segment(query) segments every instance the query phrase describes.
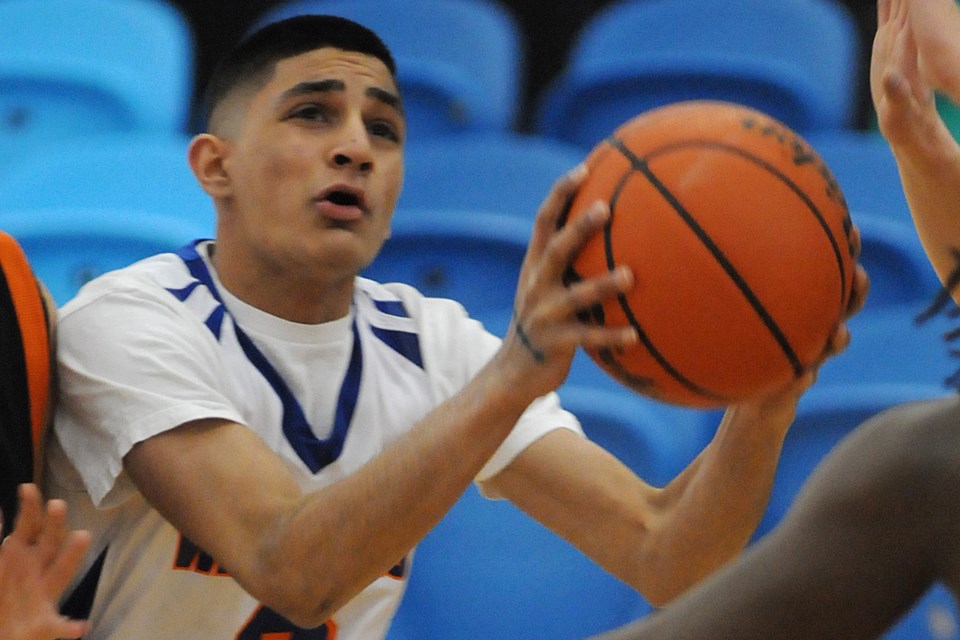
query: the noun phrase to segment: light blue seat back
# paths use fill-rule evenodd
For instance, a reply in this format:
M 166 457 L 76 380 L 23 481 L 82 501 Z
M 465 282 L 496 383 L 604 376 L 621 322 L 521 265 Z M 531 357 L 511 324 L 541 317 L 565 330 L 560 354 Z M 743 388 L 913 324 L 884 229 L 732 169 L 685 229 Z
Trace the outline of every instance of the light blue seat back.
M 414 286 L 426 295 L 453 299 L 461 303 L 472 316 L 480 320 L 494 333 L 501 334 L 506 330 L 512 308 L 519 273 L 529 239 L 532 223 L 511 215 L 477 210 L 437 208 L 422 210 L 398 210 L 394 218 L 391 236 L 373 263 L 361 275 L 382 282 L 402 282 Z
M 960 370 L 960 359 L 953 353 L 960 345 L 949 337 L 960 327 L 960 321 L 942 312 L 919 324 L 916 319 L 928 305 L 903 304 L 859 314 L 846 322 L 851 334 L 850 344 L 843 352 L 831 358 L 820 367 L 818 382 L 824 384 L 845 384 L 867 382 L 906 383 L 921 383 L 947 388 L 948 380 L 954 378 Z
M 193 87 L 195 44 L 186 18 L 170 3 L 163 0 L 3 0 L 0 4 L 0 151 L 5 159 L 41 141 L 60 140 L 69 135 L 138 130 L 186 131 Z
M 113 208 L 125 210 L 136 210 L 185 219 L 206 229 L 206 235 L 213 236 L 215 217 L 211 198 L 201 189 L 189 167 L 187 157 L 188 138 L 183 134 L 154 133 L 150 134 L 131 133 L 84 137 L 36 148 L 19 159 L 4 172 L 0 172 L 0 211 L 60 208 Z
M 654 107 L 684 100 L 709 98 L 746 104 L 774 116 L 801 133 L 822 128 L 852 127 L 855 115 L 859 46 L 855 20 L 842 4 L 829 0 L 644 0 L 622 0 L 605 7 L 586 23 L 572 45 L 566 66 L 542 94 L 535 126 L 537 131 L 590 148 L 631 117 Z
M 940 288 L 940 283 L 926 256 L 915 229 L 910 222 L 852 211 L 851 218 L 860 231 L 862 242 L 860 261 L 870 277 L 870 288 L 864 310 L 860 313 L 867 314 L 893 306 L 908 305 L 920 310 L 929 302 Z
M 141 211 L 104 208 L 63 208 L 58 209 L 0 212 L 0 229 L 17 239 L 31 263 L 35 274 L 47 286 L 58 306 L 62 306 L 76 294 L 80 287 L 101 274 L 125 266 L 156 253 L 174 251 L 192 240 L 202 236 L 203 229 L 187 220 Z
M 537 136 L 516 134 L 509 132 L 485 132 L 435 138 L 407 146 L 404 185 L 398 206 L 404 208 L 450 207 L 483 209 L 516 215 L 531 222 L 554 182 L 583 159 L 584 153 L 574 146 Z
M 409 140 L 414 141 L 433 135 L 480 129 L 511 129 L 517 118 L 523 69 L 523 53 L 520 27 L 515 17 L 497 0 L 380 0 L 290 0 L 276 6 L 255 22 L 252 28 L 299 14 L 335 14 L 354 20 L 375 31 L 389 47 L 398 65 L 398 79 L 404 99 L 408 125 Z
M 912 225 L 909 208 L 904 194 L 896 161 L 886 140 L 876 131 L 849 130 L 845 131 L 813 132 L 805 138 L 829 167 L 842 191 L 850 209 L 855 214 L 865 214 L 876 217 L 893 219 Z

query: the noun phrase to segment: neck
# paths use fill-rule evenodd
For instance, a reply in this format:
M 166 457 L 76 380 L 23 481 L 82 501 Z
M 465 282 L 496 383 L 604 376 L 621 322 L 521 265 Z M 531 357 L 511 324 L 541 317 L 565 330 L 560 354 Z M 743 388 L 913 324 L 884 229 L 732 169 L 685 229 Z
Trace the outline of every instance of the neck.
M 254 265 L 248 260 L 238 260 L 224 247 L 218 244 L 212 252 L 211 259 L 221 284 L 235 297 L 260 310 L 288 321 L 305 324 L 319 324 L 348 316 L 354 288 L 354 277 L 331 278 L 308 275 L 295 268 L 281 265 Z

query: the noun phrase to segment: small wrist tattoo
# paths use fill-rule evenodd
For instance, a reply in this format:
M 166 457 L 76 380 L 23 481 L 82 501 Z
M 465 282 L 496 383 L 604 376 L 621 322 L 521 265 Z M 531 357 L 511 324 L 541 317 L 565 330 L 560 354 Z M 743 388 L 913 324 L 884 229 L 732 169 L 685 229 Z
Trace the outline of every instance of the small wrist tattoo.
M 514 312 L 513 317 L 514 326 L 518 337 L 522 345 L 529 350 L 535 361 L 539 364 L 543 364 L 546 360 L 546 356 L 544 352 L 533 345 L 519 321 L 516 312 Z

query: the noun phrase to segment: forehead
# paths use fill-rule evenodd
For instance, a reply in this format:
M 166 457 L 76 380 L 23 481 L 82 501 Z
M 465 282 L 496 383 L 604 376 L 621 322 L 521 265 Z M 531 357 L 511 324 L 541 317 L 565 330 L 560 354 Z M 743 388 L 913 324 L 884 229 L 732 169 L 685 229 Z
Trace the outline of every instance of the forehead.
M 265 88 L 268 93 L 281 93 L 298 84 L 307 81 L 332 79 L 341 80 L 348 86 L 355 84 L 365 87 L 377 87 L 397 94 L 397 86 L 387 66 L 379 59 L 372 55 L 332 48 L 321 48 L 278 61 L 272 78 Z

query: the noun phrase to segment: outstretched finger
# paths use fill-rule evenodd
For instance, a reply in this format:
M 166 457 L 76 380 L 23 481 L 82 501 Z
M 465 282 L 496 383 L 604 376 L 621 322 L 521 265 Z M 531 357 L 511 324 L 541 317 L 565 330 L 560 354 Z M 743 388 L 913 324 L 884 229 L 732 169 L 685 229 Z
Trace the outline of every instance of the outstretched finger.
M 67 519 L 66 515 L 67 507 L 63 500 L 55 499 L 48 501 L 40 534 L 36 542 L 44 566 L 48 566 L 55 562 L 63 547 L 67 536 Z
M 533 238 L 530 247 L 532 253 L 537 256 L 544 250 L 558 226 L 561 216 L 569 206 L 586 176 L 588 171 L 586 165 L 581 163 L 556 180 L 552 188 L 539 208 L 535 221 Z
M 76 573 L 91 543 L 91 537 L 88 531 L 74 531 L 67 536 L 58 551 L 48 569 L 46 576 L 46 583 L 47 595 L 53 599 L 59 598 Z
M 42 531 L 43 521 L 43 516 L 39 489 L 33 483 L 25 483 L 18 486 L 19 508 L 11 535 L 15 535 L 28 545 L 35 544 Z
M 601 200 L 597 200 L 588 206 L 583 213 L 557 231 L 548 243 L 546 250 L 548 265 L 545 275 L 549 278 L 560 278 L 564 273 L 577 254 L 591 238 L 597 234 L 609 220 L 609 206 Z
M 877 5 L 878 27 L 882 27 L 888 22 L 891 11 L 891 0 L 878 0 Z
M 568 285 L 565 294 L 565 305 L 561 312 L 567 317 L 612 299 L 617 296 L 628 293 L 634 285 L 634 276 L 629 266 L 621 265 L 612 270 Z
M 861 311 L 865 304 L 870 288 L 870 282 L 868 274 L 865 269 L 861 264 L 856 264 L 851 293 L 846 313 L 847 318 L 851 317 Z

